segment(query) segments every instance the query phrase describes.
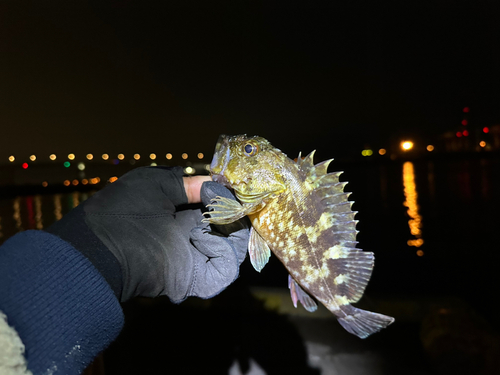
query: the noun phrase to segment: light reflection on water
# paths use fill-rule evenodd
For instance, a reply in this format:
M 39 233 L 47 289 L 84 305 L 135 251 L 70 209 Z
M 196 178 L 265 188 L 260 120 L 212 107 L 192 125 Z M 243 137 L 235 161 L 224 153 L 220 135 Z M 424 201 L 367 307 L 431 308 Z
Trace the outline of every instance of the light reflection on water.
M 479 160 L 421 160 L 404 163 L 352 164 L 345 166 L 350 172 L 348 189 L 354 192 L 361 216 L 361 237 L 367 247 L 384 249 L 388 252 L 401 253 L 401 247 L 406 246 L 418 252 L 424 250 L 427 254 L 435 256 L 442 252 L 444 238 L 449 246 L 453 234 L 492 233 L 490 226 L 491 220 L 485 219 L 500 210 L 500 200 L 497 192 L 500 188 L 500 160 L 493 159 Z M 21 196 L 7 199 L 0 196 L 0 243 L 20 231 L 30 229 L 43 229 L 60 219 L 74 207 L 86 200 L 94 192 L 68 192 L 68 193 Z M 456 245 L 463 246 L 464 240 Z
M 413 237 L 407 241 L 407 245 L 419 248 L 425 243 L 422 237 L 422 218 L 420 214 L 419 215 L 418 196 L 416 187 L 414 167 L 413 162 L 405 162 L 403 165 L 403 181 L 405 201 L 404 201 L 403 205 L 407 207 L 407 213 L 410 218 L 408 221 L 410 232 Z M 422 256 L 423 254 L 423 250 L 417 251 L 417 255 Z
M 42 212 L 41 202 L 41 198 L 40 195 L 36 195 L 34 198 L 35 208 L 35 220 L 36 226 L 35 224 L 36 229 L 43 229 Z
M 9 200 L 0 200 L 0 243 L 20 231 L 31 229 L 43 229 L 49 226 L 56 221 L 60 220 L 63 216 L 73 208 L 77 206 L 94 193 L 80 192 L 76 191 L 71 193 L 47 195 L 19 196 Z

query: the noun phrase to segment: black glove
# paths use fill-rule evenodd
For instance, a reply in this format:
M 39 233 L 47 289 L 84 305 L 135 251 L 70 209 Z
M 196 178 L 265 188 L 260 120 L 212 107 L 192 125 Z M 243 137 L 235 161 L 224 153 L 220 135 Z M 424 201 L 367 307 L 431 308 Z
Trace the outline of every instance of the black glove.
M 105 278 L 122 301 L 138 296 L 154 297 L 160 295 L 166 295 L 174 302 L 178 303 L 190 296 L 209 298 L 219 293 L 238 277 L 239 266 L 245 257 L 248 243 L 249 229 L 248 219 L 243 219 L 221 229 L 221 234 L 211 230 L 210 226 L 201 222 L 203 217 L 200 210 L 188 206 L 182 178 L 182 168 L 145 167 L 133 170 L 98 192 L 47 230 L 67 241 L 89 258 Z M 217 195 L 235 199 L 228 189 L 214 182 L 204 182 L 201 189 L 202 202 L 206 205 Z M 118 264 L 121 277 L 116 276 Z

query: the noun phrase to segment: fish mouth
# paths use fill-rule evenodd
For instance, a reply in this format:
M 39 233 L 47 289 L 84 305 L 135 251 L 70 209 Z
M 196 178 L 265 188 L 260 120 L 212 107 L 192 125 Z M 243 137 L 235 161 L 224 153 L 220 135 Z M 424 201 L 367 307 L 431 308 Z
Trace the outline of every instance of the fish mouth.
M 232 187 L 229 181 L 224 175 L 218 174 L 212 174 L 212 176 L 211 176 L 213 181 L 221 184 L 225 186 L 225 187 L 232 188 Z

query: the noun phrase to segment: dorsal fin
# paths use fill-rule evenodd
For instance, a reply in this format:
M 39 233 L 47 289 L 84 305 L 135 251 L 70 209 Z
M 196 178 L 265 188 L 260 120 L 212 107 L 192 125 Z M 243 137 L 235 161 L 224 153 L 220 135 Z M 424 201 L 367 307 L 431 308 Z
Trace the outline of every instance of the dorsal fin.
M 323 162 L 317 164 L 311 167 L 306 171 L 305 170 L 306 176 L 306 181 L 311 184 L 315 184 L 314 185 L 315 188 L 321 179 L 322 180 L 327 174 L 328 165 L 334 160 L 330 159 Z
M 315 155 L 315 150 L 312 151 L 312 152 L 302 159 L 303 158 L 298 158 L 297 162 L 299 166 L 299 169 L 307 175 L 307 174 L 310 170 L 310 169 L 314 167 L 313 161 L 314 153 Z
M 343 192 L 347 182 L 340 182 L 339 177 L 343 172 L 326 173 L 331 160 L 327 160 L 316 165 L 312 166 L 312 157 L 308 156 L 299 167 L 311 189 L 309 197 L 319 209 L 321 213 L 317 225 L 326 231 L 325 235 L 330 238 L 325 238 L 326 243 L 336 244 L 330 248 L 331 252 L 326 252 L 330 258 L 327 262 L 337 288 L 337 293 L 343 296 L 350 302 L 357 302 L 361 297 L 372 273 L 373 265 L 373 253 L 365 252 L 360 249 L 355 248 L 357 231 L 356 226 L 358 221 L 354 219 L 357 212 L 352 210 L 353 201 L 348 200 L 350 193 Z

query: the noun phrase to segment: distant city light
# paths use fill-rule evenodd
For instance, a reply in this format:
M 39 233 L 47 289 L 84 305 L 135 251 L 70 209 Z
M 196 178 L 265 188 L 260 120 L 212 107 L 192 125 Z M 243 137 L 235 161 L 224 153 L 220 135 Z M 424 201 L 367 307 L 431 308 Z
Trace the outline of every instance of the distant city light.
M 479 145 L 481 145 L 479 146 L 484 148 L 486 146 L 486 142 L 484 141 L 480 141 Z
M 139 160 L 140 158 L 140 154 L 134 154 L 133 158 L 136 160 Z
M 157 166 L 157 163 L 153 162 L 149 165 L 152 166 Z
M 10 155 L 8 159 L 10 162 L 14 162 L 15 161 L 15 157 L 11 155 L 11 157 Z
M 364 156 L 371 156 L 373 153 L 374 152 L 370 149 L 366 149 L 364 150 L 360 153 Z
M 385 150 L 387 149 L 382 148 L 380 149 L 379 150 L 379 154 L 381 155 L 385 155 L 387 151 Z
M 62 183 L 66 186 L 68 186 L 72 183 L 68 180 L 66 180 Z
M 205 164 L 204 168 L 206 168 L 204 169 L 210 172 L 210 164 Z
M 469 135 L 469 132 L 466 130 L 465 129 L 462 133 L 464 137 L 465 135 L 465 137 Z
M 81 181 L 83 185 L 87 185 L 89 183 L 88 179 L 82 179 L 82 181 Z
M 43 187 L 47 187 L 48 186 L 48 182 L 47 181 L 43 181 L 42 184 Z
M 203 159 L 204 155 L 203 153 L 198 153 L 197 156 L 199 159 Z
M 418 256 L 423 256 L 424 254 L 424 252 L 423 251 L 419 249 L 419 251 L 418 249 L 416 253 L 417 255 Z
M 463 123 L 461 124 L 465 126 L 468 125 L 468 121 L 465 119 L 464 120 L 463 119 L 461 123 Z
M 57 158 L 55 154 L 51 154 L 49 157 L 49 159 L 53 161 L 53 160 L 57 160 L 55 159 Z
M 63 163 L 64 167 L 68 168 L 69 166 L 70 168 L 71 163 L 68 161 L 66 161 Z
M 172 160 L 172 154 L 171 153 L 167 153 L 166 155 L 166 159 L 170 160 L 171 158 Z
M 77 179 L 74 179 L 72 182 L 73 185 L 76 186 L 80 183 L 79 182 Z
M 153 160 L 157 159 L 156 158 L 156 154 L 152 153 L 150 155 L 150 159 Z
M 109 182 L 112 183 L 116 181 L 117 179 L 118 181 L 118 177 L 114 176 L 110 178 L 109 177 Z
M 404 141 L 402 142 L 401 143 L 401 148 L 405 151 L 411 150 L 412 149 L 414 145 L 413 142 L 409 141 Z
M 483 130 L 484 133 L 489 133 L 489 128 L 488 127 L 484 127 Z
M 119 160 L 123 160 L 125 158 L 124 154 L 118 154 L 118 156 L 117 156 Z
M 457 138 L 458 137 L 461 137 L 462 135 L 462 134 L 460 131 L 456 133 Z
M 193 174 L 195 173 L 195 169 L 191 167 L 186 167 L 184 170 L 185 173 L 188 174 Z
M 434 150 L 434 146 L 432 145 L 428 145 L 427 147 L 427 151 L 432 152 Z
M 74 160 L 75 159 L 75 155 L 72 153 L 68 155 L 68 159 L 70 160 Z
M 25 169 L 27 169 L 29 165 L 28 166 L 28 162 L 27 164 L 26 162 L 22 164 L 22 168 Z
M 468 107 L 464 107 L 463 110 L 464 113 L 468 113 L 470 110 L 470 108 Z
M 81 171 L 85 170 L 85 164 L 83 162 L 79 162 L 81 163 L 78 163 L 77 168 Z
M 87 154 L 86 157 L 88 160 L 92 160 L 93 158 L 93 154 Z
M 36 160 L 36 156 L 34 155 L 32 155 L 29 157 L 31 161 L 35 161 Z
M 187 159 L 188 158 L 188 154 L 186 153 L 184 153 L 180 156 L 182 156 L 182 159 Z
M 109 159 L 109 155 L 107 154 L 103 154 L 102 157 L 103 160 L 108 160 Z

